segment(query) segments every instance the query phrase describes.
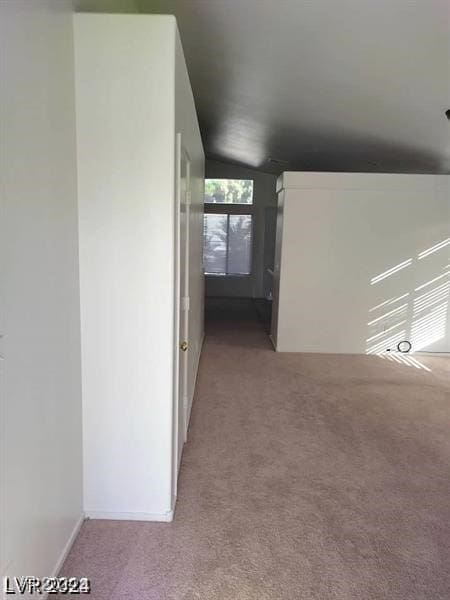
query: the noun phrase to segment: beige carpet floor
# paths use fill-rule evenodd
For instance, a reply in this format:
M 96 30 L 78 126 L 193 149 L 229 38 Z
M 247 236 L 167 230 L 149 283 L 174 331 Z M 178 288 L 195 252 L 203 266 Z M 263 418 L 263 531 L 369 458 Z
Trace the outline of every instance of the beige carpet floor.
M 180 475 L 178 504 L 173 524 L 86 521 L 61 573 L 92 578 L 92 600 L 446 600 L 450 599 L 450 358 L 419 358 L 426 369 L 372 357 L 349 355 L 275 354 L 260 324 L 245 318 L 210 323 L 202 357 L 194 408 Z

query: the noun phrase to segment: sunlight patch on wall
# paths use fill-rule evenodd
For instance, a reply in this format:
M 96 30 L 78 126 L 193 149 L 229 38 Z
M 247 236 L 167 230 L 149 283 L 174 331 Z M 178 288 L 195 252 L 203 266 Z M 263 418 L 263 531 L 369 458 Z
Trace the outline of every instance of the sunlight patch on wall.
M 379 339 L 375 344 L 369 345 L 366 351 L 367 354 L 379 354 L 385 352 L 387 348 L 391 347 L 396 348 L 397 344 L 405 339 L 406 334 L 406 330 L 404 329 L 397 332 L 393 335 L 386 337 L 385 332 L 382 332 L 382 339 Z
M 447 238 L 441 242 L 425 250 L 418 254 L 418 260 L 421 260 L 440 250 L 441 250 L 450 245 L 450 238 Z
M 420 350 L 443 338 L 446 333 L 448 304 L 449 300 L 450 282 L 446 283 L 415 299 L 413 307 L 413 313 L 411 329 L 411 342 L 415 351 Z
M 436 282 L 445 278 L 449 276 L 449 272 L 447 271 L 442 274 L 427 282 L 414 289 L 415 293 L 431 285 Z
M 395 298 L 391 298 L 369 309 L 369 312 L 373 312 L 385 306 L 388 306 L 396 303 L 396 302 L 408 297 L 409 296 L 409 292 L 407 292 L 407 293 Z
M 389 269 L 374 277 L 370 280 L 371 285 L 374 285 L 387 278 L 408 267 L 412 264 L 412 259 L 408 259 L 403 262 Z
M 416 359 L 397 350 L 398 342 L 405 340 L 411 342 L 411 352 L 422 350 L 441 340 L 446 336 L 448 325 L 448 310 L 450 299 L 450 265 L 445 258 L 446 265 L 436 268 L 434 276 L 423 282 L 417 282 L 412 291 L 400 290 L 398 296 L 391 296 L 369 308 L 368 333 L 366 340 L 366 353 L 379 355 L 393 361 L 429 370 Z M 370 285 L 374 285 L 391 277 L 389 284 L 395 283 L 395 276 L 408 267 L 418 267 L 419 261 L 440 259 L 436 254 L 450 248 L 450 238 L 446 238 L 418 253 L 415 257 L 409 258 L 377 275 L 370 279 Z M 400 279 L 398 284 L 405 286 L 404 279 Z M 392 295 L 392 285 L 388 285 Z

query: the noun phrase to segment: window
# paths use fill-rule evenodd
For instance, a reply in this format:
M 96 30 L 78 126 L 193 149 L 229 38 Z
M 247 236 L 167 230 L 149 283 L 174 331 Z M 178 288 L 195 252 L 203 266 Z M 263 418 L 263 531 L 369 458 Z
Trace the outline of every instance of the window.
M 205 204 L 215 203 L 224 204 L 253 204 L 253 180 L 223 179 L 206 179 L 205 184 Z
M 204 265 L 206 274 L 225 275 L 249 275 L 251 271 L 252 229 L 252 215 L 246 214 L 227 214 L 205 213 L 204 218 Z
M 204 263 L 205 273 L 211 275 L 251 275 L 251 269 L 253 228 L 253 180 L 225 179 L 206 179 L 205 184 L 204 246 Z

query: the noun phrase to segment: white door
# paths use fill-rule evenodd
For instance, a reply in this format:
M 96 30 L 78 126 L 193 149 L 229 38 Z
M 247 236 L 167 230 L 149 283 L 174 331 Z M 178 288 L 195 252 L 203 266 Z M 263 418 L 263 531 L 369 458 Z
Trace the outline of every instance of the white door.
M 178 362 L 178 391 L 177 414 L 177 451 L 176 456 L 177 462 L 176 468 L 178 472 L 184 443 L 186 440 L 187 428 L 188 386 L 189 329 L 189 234 L 190 202 L 190 161 L 188 153 L 182 144 L 180 136 L 178 136 L 178 191 L 177 195 L 179 255 L 178 265 L 179 277 L 179 314 L 178 351 L 179 355 Z

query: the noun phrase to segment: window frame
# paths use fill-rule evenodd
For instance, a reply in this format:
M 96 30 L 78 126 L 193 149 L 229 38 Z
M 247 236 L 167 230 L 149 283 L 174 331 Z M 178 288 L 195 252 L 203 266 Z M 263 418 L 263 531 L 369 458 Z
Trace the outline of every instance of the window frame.
M 204 197 L 205 199 L 206 193 L 206 181 L 210 180 L 223 181 L 252 181 L 252 200 L 250 203 L 230 202 L 208 202 L 207 203 L 204 198 L 204 205 L 206 207 L 214 206 L 218 206 L 247 207 L 253 207 L 254 203 L 255 179 L 240 177 L 242 178 L 230 177 L 205 177 L 205 182 Z
M 227 227 L 226 250 L 225 258 L 226 272 L 224 273 L 217 273 L 204 271 L 205 276 L 222 277 L 250 277 L 253 273 L 253 244 L 254 222 L 254 215 L 248 211 L 237 214 L 232 211 L 228 212 L 220 211 L 205 211 L 205 214 L 219 214 L 227 217 Z M 251 240 L 251 246 L 249 256 L 249 263 L 250 265 L 248 273 L 228 273 L 229 263 L 229 237 L 230 217 L 235 216 L 239 216 L 241 215 L 250 216 Z
M 253 190 L 252 203 L 245 204 L 243 203 L 213 203 L 203 202 L 204 214 L 227 214 L 227 236 L 226 259 L 226 268 L 228 268 L 228 260 L 229 246 L 228 241 L 229 221 L 230 215 L 247 215 L 251 217 L 251 235 L 250 264 L 249 273 L 245 274 L 211 273 L 204 271 L 205 277 L 215 277 L 222 278 L 226 277 L 233 278 L 250 278 L 254 275 L 253 270 L 254 266 L 255 230 L 255 182 L 253 178 Z M 237 178 L 216 178 L 212 177 L 206 179 L 239 179 Z

